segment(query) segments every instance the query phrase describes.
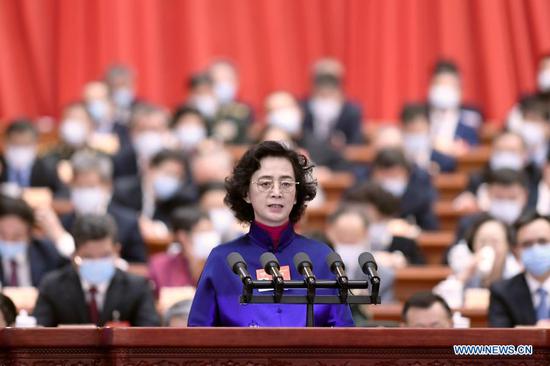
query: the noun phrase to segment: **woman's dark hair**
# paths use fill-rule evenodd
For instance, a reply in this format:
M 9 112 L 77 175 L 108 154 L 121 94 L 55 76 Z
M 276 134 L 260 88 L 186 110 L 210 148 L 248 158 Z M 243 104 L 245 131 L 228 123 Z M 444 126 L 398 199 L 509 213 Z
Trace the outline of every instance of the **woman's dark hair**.
M 9 297 L 5 295 L 0 293 L 0 310 L 2 313 L 7 327 L 8 326 L 13 326 L 15 322 L 17 313 L 16 307 L 14 303 Z
M 474 241 L 478 231 L 484 224 L 488 222 L 493 221 L 497 222 L 502 225 L 505 231 L 506 239 L 509 247 L 513 246 L 514 237 L 514 233 L 512 228 L 501 221 L 486 213 L 483 213 L 477 218 L 469 228 L 465 236 L 465 240 L 468 247 L 469 247 L 470 251 L 474 252 Z
M 191 207 L 180 207 L 176 209 L 171 213 L 170 220 L 171 228 L 173 232 L 181 231 L 190 232 L 195 225 L 202 219 L 209 219 L 209 215 L 202 211 L 201 211 L 199 207 Z
M 316 193 L 317 182 L 313 179 L 312 174 L 313 166 L 305 156 L 287 148 L 278 142 L 272 141 L 265 141 L 251 147 L 236 164 L 230 177 L 226 178 L 225 187 L 227 192 L 224 200 L 225 204 L 234 211 L 237 219 L 243 222 L 250 222 L 254 220 L 254 213 L 252 205 L 244 200 L 248 193 L 252 176 L 260 167 L 260 162 L 263 158 L 270 157 L 278 157 L 285 158 L 292 164 L 296 182 L 296 202 L 293 207 L 289 216 L 290 222 L 295 223 L 300 219 L 306 208 L 306 202 L 310 201 L 315 197 Z
M 396 197 L 384 189 L 377 183 L 373 181 L 367 181 L 355 188 L 344 193 L 343 201 L 349 204 L 371 204 L 383 215 L 387 217 L 392 217 L 397 215 L 400 205 L 400 200 Z

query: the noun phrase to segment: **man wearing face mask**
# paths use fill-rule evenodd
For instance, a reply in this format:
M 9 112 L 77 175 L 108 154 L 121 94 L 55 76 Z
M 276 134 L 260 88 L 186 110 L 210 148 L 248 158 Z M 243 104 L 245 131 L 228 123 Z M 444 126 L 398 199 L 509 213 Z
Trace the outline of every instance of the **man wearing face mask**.
M 312 77 L 312 95 L 303 103 L 304 115 L 304 131 L 308 134 L 312 134 L 321 141 L 329 141 L 337 147 L 348 144 L 359 144 L 364 142 L 362 131 L 363 116 L 359 105 L 346 99 L 342 85 L 344 69 L 340 62 L 334 59 L 325 58 L 317 61 L 313 68 Z
M 74 212 L 62 216 L 61 221 L 66 230 L 70 230 L 77 217 L 86 214 L 104 214 L 108 213 L 113 216 L 118 228 L 118 241 L 121 245 L 121 257 L 131 263 L 145 263 L 147 258 L 145 245 L 139 229 L 137 212 L 121 205 L 111 200 L 112 190 L 112 163 L 108 157 L 94 151 L 82 151 L 75 154 L 71 160 L 73 175 L 71 186 L 71 201 L 74 208 Z
M 248 142 L 248 129 L 254 120 L 253 113 L 251 107 L 237 99 L 239 85 L 238 72 L 234 64 L 228 60 L 221 59 L 212 63 L 209 68 L 208 72 L 212 80 L 214 94 L 219 104 L 216 119 L 213 125 L 212 134 L 217 137 L 222 137 L 223 141 L 231 143 L 243 143 Z M 228 132 L 236 130 L 236 134 L 232 137 Z
M 308 151 L 310 157 L 315 163 L 317 167 L 326 167 L 332 170 L 346 170 L 350 168 L 349 164 L 343 157 L 339 151 L 324 140 L 318 137 L 302 128 L 302 111 L 297 101 L 292 94 L 282 91 L 271 93 L 266 98 L 265 105 L 267 124 L 285 131 L 292 139 L 298 145 Z
M 152 157 L 148 168 L 140 178 L 131 176 L 118 179 L 115 183 L 113 197 L 113 201 L 140 213 L 145 217 L 152 220 L 159 220 L 168 225 L 172 210 L 179 206 L 188 205 L 196 201 L 196 191 L 187 174 L 187 165 L 181 153 L 174 150 L 161 150 Z
M 200 146 L 208 137 L 208 133 L 207 122 L 199 111 L 192 107 L 184 106 L 179 108 L 175 111 L 171 120 L 170 127 L 178 142 L 178 147 L 188 155 L 194 154 Z
M 176 144 L 176 138 L 170 133 L 168 115 L 164 109 L 151 104 L 142 103 L 134 106 L 129 126 L 131 143 L 124 145 L 118 153 L 113 157 L 114 167 L 114 177 L 117 178 L 128 176 L 139 176 L 147 167 L 151 158 L 164 148 L 175 148 Z
M 499 169 L 509 169 L 523 173 L 526 177 L 528 181 L 528 207 L 534 207 L 537 200 L 537 186 L 541 176 L 540 170 L 534 163 L 529 162 L 527 148 L 525 143 L 521 136 L 513 132 L 502 132 L 494 138 L 492 146 L 492 151 L 490 159 L 486 166 L 480 171 L 470 174 L 466 191 L 457 197 L 454 202 L 457 209 L 474 211 L 478 209 L 478 198 L 482 201 L 480 206 L 487 207 L 483 202 L 486 198 L 486 184 L 493 172 Z
M 457 156 L 463 154 L 469 147 L 479 145 L 478 131 L 483 119 L 479 111 L 473 108 L 466 107 L 461 104 L 462 94 L 462 89 L 459 71 L 456 65 L 452 62 L 442 60 L 437 63 L 433 71 L 430 88 L 428 94 L 428 99 L 430 123 L 430 134 L 433 145 L 435 149 L 443 153 L 453 156 Z
M 160 320 L 155 308 L 153 295 L 147 279 L 124 272 L 116 268 L 115 264 L 119 249 L 117 242 L 117 228 L 113 219 L 108 215 L 81 215 L 75 222 L 72 232 L 76 247 L 72 264 L 49 274 L 40 285 L 39 295 L 33 311 L 39 325 L 53 327 L 63 324 L 93 324 L 103 327 L 111 321 L 127 323 L 132 326 L 160 326 Z
M 47 273 L 66 264 L 66 259 L 59 254 L 56 248 L 51 242 L 33 237 L 32 231 L 35 220 L 33 211 L 23 200 L 0 196 L 0 256 L 1 260 L 0 273 L 0 281 L 3 286 L 37 286 Z
M 124 65 L 113 65 L 107 69 L 104 79 L 109 89 L 109 94 L 114 110 L 115 119 L 123 125 L 127 125 L 129 121 L 131 113 L 131 109 L 140 101 L 136 98 L 135 83 L 135 75 L 133 70 Z
M 51 169 L 47 163 L 41 158 L 37 156 L 37 145 L 38 133 L 30 120 L 21 119 L 12 121 L 7 128 L 5 132 L 4 147 L 3 155 L 0 159 L 0 182 L 13 184 L 21 188 L 34 187 L 46 187 L 50 189 L 54 195 L 62 191 L 63 187 L 55 169 Z
M 437 230 L 439 226 L 437 218 L 433 210 L 433 206 L 437 198 L 437 194 L 431 182 L 431 179 L 428 173 L 418 168 L 413 168 L 406 158 L 403 152 L 399 149 L 382 149 L 375 156 L 370 168 L 369 179 L 377 183 L 385 190 L 400 199 L 399 217 L 409 220 L 410 219 L 414 220 L 414 223 L 424 230 Z
M 221 236 L 215 231 L 209 216 L 197 207 L 177 208 L 173 213 L 171 219 L 171 230 L 174 242 L 167 252 L 154 255 L 149 262 L 149 272 L 151 280 L 155 283 L 157 294 L 161 287 L 184 286 L 196 286 L 206 259 L 212 249 L 221 243 Z
M 525 271 L 509 279 L 496 283 L 492 286 L 488 316 L 490 326 L 497 327 L 514 327 L 520 325 L 534 325 L 542 327 L 550 327 L 550 218 L 531 211 L 523 215 L 517 222 L 515 226 L 516 233 L 515 242 L 513 250 L 524 266 Z

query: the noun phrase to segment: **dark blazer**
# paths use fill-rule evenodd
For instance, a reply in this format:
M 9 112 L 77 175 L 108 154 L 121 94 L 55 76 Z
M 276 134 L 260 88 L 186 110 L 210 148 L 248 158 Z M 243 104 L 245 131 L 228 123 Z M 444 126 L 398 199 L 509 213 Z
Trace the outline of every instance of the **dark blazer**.
M 440 225 L 433 209 L 433 205 L 437 199 L 437 193 L 432 184 L 431 179 L 428 173 L 416 166 L 412 168 L 407 187 L 401 199 L 400 211 L 399 216 L 406 219 L 413 218 L 418 226 L 425 230 L 437 230 Z
M 414 265 L 421 265 L 425 264 L 425 260 L 423 255 L 420 249 L 415 241 L 406 237 L 394 236 L 390 245 L 387 250 L 387 251 L 391 252 L 400 251 L 404 254 L 409 264 Z
M 60 324 L 84 324 L 91 323 L 87 306 L 79 275 L 71 264 L 61 269 L 53 272 L 45 277 L 40 287 L 37 301 L 34 310 L 34 315 L 37 319 L 38 324 L 50 327 L 54 327 Z M 100 317 L 99 326 L 103 326 L 107 322 L 113 320 L 113 312 L 118 311 L 118 320 L 127 321 L 133 326 L 160 326 L 160 320 L 155 308 L 153 294 L 147 279 L 117 270 L 108 287 Z
M 493 327 L 513 327 L 519 325 L 534 325 L 536 322 L 536 315 L 530 291 L 524 273 L 521 273 L 509 279 L 497 282 L 490 287 L 490 303 L 488 313 L 489 326 Z
M 38 287 L 42 279 L 47 273 L 59 268 L 69 263 L 68 259 L 60 255 L 54 244 L 48 241 L 36 239 L 33 238 L 27 250 L 27 256 L 30 267 L 31 275 L 31 282 L 34 287 Z M 3 266 L 0 265 L 0 282 L 5 283 L 4 279 Z
M 113 165 L 113 178 L 116 179 L 121 177 L 130 176 L 139 176 L 138 164 L 137 159 L 137 155 L 131 143 L 126 144 L 121 146 L 118 152 L 112 157 Z
M 344 135 L 347 144 L 359 144 L 364 142 L 362 131 L 363 114 L 360 106 L 353 102 L 346 100 L 343 105 L 339 116 L 332 129 L 334 131 L 339 131 Z M 310 100 L 308 99 L 302 103 L 304 114 L 303 128 L 304 134 L 312 134 L 314 129 L 313 126 L 314 118 L 310 106 Z
M 63 190 L 64 186 L 60 180 L 57 173 L 57 169 L 52 167 L 43 160 L 43 158 L 37 158 L 31 168 L 30 183 L 30 187 L 45 187 L 50 189 L 54 195 Z M 0 175 L 0 183 L 8 182 L 9 167 L 6 162 L 3 156 L 0 159 L 1 168 Z
M 106 210 L 113 218 L 117 224 L 118 236 L 118 240 L 121 245 L 121 257 L 129 262 L 134 262 L 145 263 L 147 260 L 147 250 L 142 236 L 140 230 L 137 213 L 130 209 L 115 203 L 111 202 Z M 76 218 L 76 213 L 72 212 L 61 217 L 61 221 L 65 229 L 70 232 Z
M 138 212 L 142 211 L 143 195 L 141 180 L 138 176 L 128 176 L 117 179 L 114 185 L 113 202 Z M 197 201 L 197 192 L 195 187 L 190 182 L 186 182 L 182 187 L 171 199 L 164 201 L 157 201 L 155 205 L 155 211 L 153 217 L 154 220 L 159 220 L 169 225 L 171 214 L 175 208 L 192 204 Z
M 430 161 L 437 164 L 441 172 L 454 172 L 456 169 L 457 163 L 456 159 L 452 156 L 443 153 L 436 150 L 431 150 Z

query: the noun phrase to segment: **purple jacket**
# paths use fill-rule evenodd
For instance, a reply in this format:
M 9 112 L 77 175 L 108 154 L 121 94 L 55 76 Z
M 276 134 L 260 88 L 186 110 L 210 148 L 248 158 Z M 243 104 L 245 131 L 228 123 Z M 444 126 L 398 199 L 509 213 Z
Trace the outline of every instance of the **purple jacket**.
M 289 265 L 292 280 L 304 279 L 293 266 L 293 256 L 299 252 L 306 252 L 312 260 L 314 273 L 318 279 L 335 279 L 325 262 L 327 256 L 331 251 L 330 247 L 323 243 L 315 241 L 295 233 L 291 224 L 283 231 L 277 249 L 273 250 L 273 244 L 268 233 L 252 223 L 249 233 L 228 243 L 218 246 L 210 253 L 198 284 L 188 321 L 189 326 L 231 326 L 302 327 L 306 326 L 306 305 L 286 304 L 240 304 L 239 299 L 242 292 L 242 283 L 239 277 L 233 273 L 226 262 L 227 255 L 234 251 L 240 253 L 246 261 L 251 276 L 256 280 L 256 270 L 261 269 L 260 256 L 267 251 L 273 252 L 282 266 Z M 314 308 L 315 326 L 354 326 L 349 305 L 337 305 L 315 304 Z M 305 290 L 299 289 L 285 290 L 284 295 L 305 295 Z M 337 294 L 336 289 L 318 289 L 316 294 Z M 271 291 L 259 293 L 254 289 L 254 294 L 270 295 Z

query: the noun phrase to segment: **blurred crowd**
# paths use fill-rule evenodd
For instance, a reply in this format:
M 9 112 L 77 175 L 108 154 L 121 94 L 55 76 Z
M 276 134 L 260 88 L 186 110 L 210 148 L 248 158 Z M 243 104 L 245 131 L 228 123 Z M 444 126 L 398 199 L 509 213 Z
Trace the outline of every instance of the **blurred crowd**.
M 352 278 L 364 277 L 357 263 L 358 254 L 370 250 L 377 260 L 382 281 L 381 294 L 383 304 L 399 303 L 395 285 L 400 270 L 414 266 L 429 267 L 418 241 L 423 233 L 441 231 L 441 223 L 434 206 L 443 199 L 434 183 L 437 176 L 459 172 L 459 159 L 487 145 L 491 151 L 482 170 L 470 172 L 465 190 L 449 201 L 460 214 L 455 235 L 439 262 L 450 268 L 450 274 L 429 293 L 417 294 L 403 308 L 403 323 L 412 326 L 453 326 L 452 311 L 471 303 L 481 303 L 491 326 L 550 325 L 550 168 L 549 151 L 550 119 L 550 55 L 540 58 L 536 93 L 520 96 L 500 129 L 496 129 L 487 143 L 482 132 L 488 129 L 480 107 L 463 104 L 460 69 L 452 61 L 442 60 L 434 64 L 426 100 L 404 104 L 399 122 L 391 123 L 369 123 L 360 105 L 345 95 L 345 68 L 337 59 L 319 59 L 311 68 L 310 94 L 304 97 L 277 90 L 267 96 L 261 111 L 239 99 L 239 70 L 228 60 L 218 60 L 185 81 L 187 99 L 173 109 L 153 104 L 137 95 L 135 72 L 122 64 L 109 67 L 102 79 L 84 84 L 81 95 L 63 108 L 53 137 L 42 134 L 34 121 L 22 117 L 9 122 L 4 131 L 0 161 L 0 278 L 5 294 L 13 298 L 19 307 L 30 309 L 40 325 L 49 326 L 78 323 L 185 326 L 193 291 L 209 253 L 215 246 L 248 232 L 247 224 L 239 223 L 224 202 L 226 178 L 247 145 L 274 139 L 300 151 L 314 161 L 319 193 L 309 207 L 327 213 L 322 229 L 309 225 L 308 214 L 296 230 L 322 239 L 341 255 Z M 335 200 L 325 188 L 342 175 L 351 178 Z M 5 295 L 0 303 L 6 325 L 13 324 L 15 308 Z M 357 324 L 369 324 L 373 319 L 367 306 L 353 309 Z M 424 318 L 417 313 L 410 322 L 407 315 L 416 309 L 435 311 Z

